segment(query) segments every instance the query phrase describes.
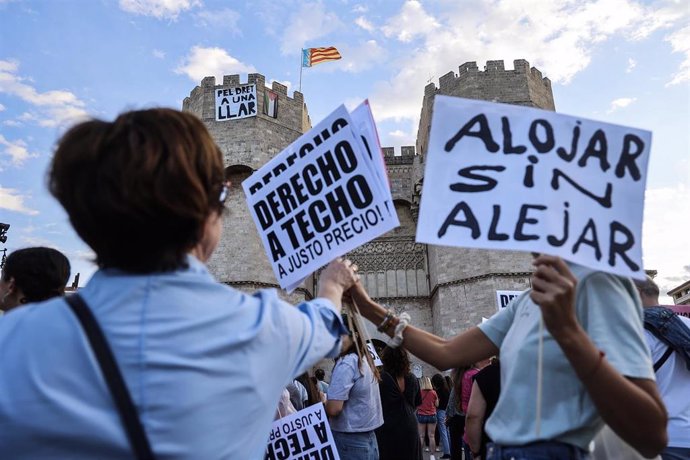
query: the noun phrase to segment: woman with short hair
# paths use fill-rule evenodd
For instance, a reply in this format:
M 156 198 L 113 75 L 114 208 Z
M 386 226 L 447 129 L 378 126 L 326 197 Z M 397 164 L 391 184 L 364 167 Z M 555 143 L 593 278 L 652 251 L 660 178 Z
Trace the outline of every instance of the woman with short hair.
M 225 182 L 222 155 L 203 123 L 192 114 L 166 108 L 125 112 L 112 122 L 93 120 L 77 124 L 62 137 L 54 155 L 48 177 L 50 191 L 64 207 L 76 232 L 94 250 L 99 268 L 84 289 L 69 298 L 74 302 L 83 301 L 82 309 L 58 299 L 20 309 L 0 320 L 0 386 L 13 390 L 0 393 L 0 442 L 4 458 L 133 458 L 145 443 L 156 457 L 173 459 L 192 458 L 263 458 L 276 407 L 286 384 L 324 357 L 340 353 L 340 335 L 346 332 L 340 318 L 341 296 L 358 279 L 349 261 L 334 261 L 321 274 L 317 298 L 294 307 L 281 300 L 273 289 L 249 295 L 217 282 L 204 265 L 218 243 L 229 184 Z M 84 330 L 76 313 L 92 312 L 124 381 L 124 394 L 130 396 L 134 414 L 123 426 L 108 386 L 114 379 L 104 377 Z

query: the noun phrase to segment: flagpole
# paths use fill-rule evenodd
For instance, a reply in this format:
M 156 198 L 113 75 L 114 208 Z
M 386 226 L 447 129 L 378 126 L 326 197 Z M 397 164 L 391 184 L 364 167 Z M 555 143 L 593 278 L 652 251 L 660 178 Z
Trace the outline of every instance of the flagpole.
M 301 49 L 300 53 L 300 70 L 299 89 L 300 94 L 302 91 L 301 86 L 302 88 L 302 80 L 303 60 L 303 55 L 304 49 Z

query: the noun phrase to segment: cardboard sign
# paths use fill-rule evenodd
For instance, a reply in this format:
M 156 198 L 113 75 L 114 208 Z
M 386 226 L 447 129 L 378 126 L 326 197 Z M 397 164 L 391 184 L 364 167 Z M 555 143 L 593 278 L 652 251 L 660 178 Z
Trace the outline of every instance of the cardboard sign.
M 387 181 L 381 182 L 386 173 L 380 171 L 381 165 L 375 157 L 381 153 L 377 141 L 371 140 L 372 133 L 376 133 L 373 120 L 366 112 L 357 114 L 356 123 L 342 105 L 317 125 L 244 181 L 243 186 L 251 212 L 277 279 L 282 288 L 292 291 L 307 276 L 330 261 L 398 226 L 399 222 L 395 213 Z M 363 139 L 370 139 L 367 144 Z
M 556 255 L 588 267 L 621 275 L 643 279 L 641 232 L 647 166 L 652 133 L 526 107 L 441 96 L 436 96 L 435 101 L 417 235 L 417 242 L 449 246 L 530 251 Z
M 325 409 L 322 403 L 318 403 L 274 422 L 266 449 L 265 460 L 300 460 L 304 459 L 317 460 L 339 460 L 339 456 L 335 445 Z
M 257 101 L 256 86 L 253 84 L 241 85 L 226 88 L 215 89 L 215 107 L 216 121 L 226 121 L 256 116 L 257 112 Z
M 501 290 L 497 290 L 496 292 L 497 308 L 499 311 L 504 308 L 515 298 L 520 295 L 524 291 Z
M 366 342 L 368 350 L 373 362 L 376 367 L 383 366 L 382 360 L 380 358 L 372 342 L 368 341 Z

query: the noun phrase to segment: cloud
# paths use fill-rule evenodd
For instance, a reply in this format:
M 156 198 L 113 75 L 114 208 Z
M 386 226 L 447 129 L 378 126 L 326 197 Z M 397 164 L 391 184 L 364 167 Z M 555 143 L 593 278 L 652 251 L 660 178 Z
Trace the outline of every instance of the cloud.
M 18 61 L 0 60 L 0 92 L 18 97 L 36 107 L 38 112 L 28 112 L 23 115 L 23 121 L 34 121 L 43 126 L 62 126 L 88 116 L 84 103 L 73 92 L 62 90 L 52 90 L 44 92 L 40 92 L 31 85 L 26 83 L 30 79 L 18 75 L 19 65 Z
M 36 215 L 40 212 L 29 208 L 24 204 L 24 200 L 28 198 L 27 196 L 20 194 L 19 190 L 8 188 L 4 188 L 0 185 L 0 208 L 25 214 L 32 215 Z
M 628 59 L 628 64 L 626 69 L 626 73 L 630 73 L 636 67 L 637 63 L 637 62 L 635 59 L 631 58 Z
M 156 49 L 155 48 L 152 52 L 152 54 L 155 58 L 160 59 L 165 59 L 166 55 L 166 54 L 164 51 Z
M 609 110 L 606 111 L 609 114 L 619 109 L 627 107 L 636 101 L 636 98 L 622 97 L 624 98 L 619 98 L 612 101 Z
M 355 24 L 361 28 L 369 32 L 373 32 L 374 28 L 373 24 L 367 20 L 364 16 L 360 16 L 355 20 Z
M 198 46 L 194 46 L 183 60 L 183 62 L 175 69 L 175 73 L 187 75 L 192 81 L 199 83 L 205 76 L 215 76 L 218 83 L 222 82 L 223 75 L 250 73 L 257 72 L 253 65 L 243 63 L 227 53 L 224 49 L 216 47 L 205 48 Z
M 319 66 L 322 71 L 332 71 L 339 70 L 352 73 L 357 73 L 368 69 L 385 60 L 387 53 L 385 49 L 381 47 L 377 41 L 372 39 L 361 43 L 353 47 L 346 45 L 339 46 L 339 50 L 342 56 L 341 60 L 326 63 L 323 67 Z
M 674 52 L 680 53 L 684 54 L 684 59 L 680 66 L 679 70 L 673 75 L 671 81 L 668 82 L 667 86 L 676 85 L 690 81 L 690 26 L 687 26 L 669 35 L 666 39 L 671 45 Z
M 441 11 L 433 15 L 425 10 L 423 5 L 415 1 L 407 1 L 395 16 L 384 25 L 384 33 L 401 41 L 414 42 L 403 48 L 404 54 L 395 63 L 391 78 L 376 82 L 371 101 L 379 119 L 418 119 L 424 88 L 431 76 L 434 80 L 466 61 L 477 61 L 481 71 L 485 59 L 504 59 L 508 69 L 512 59 L 525 58 L 553 82 L 566 85 L 580 72 L 589 66 L 593 54 L 599 44 L 614 37 L 641 40 L 656 30 L 684 25 L 682 9 L 675 3 L 670 6 L 653 2 L 650 6 L 635 0 L 593 0 L 578 2 L 554 2 L 547 0 L 532 0 L 528 2 L 487 0 L 477 3 L 471 10 L 461 2 L 444 2 L 436 5 Z M 671 42 L 684 50 L 682 37 L 678 36 L 677 40 Z
M 352 12 L 359 13 L 365 13 L 369 10 L 367 5 L 365 4 L 357 4 L 352 8 Z
M 23 124 L 19 121 L 15 120 L 4 120 L 2 123 L 3 125 L 13 127 L 17 127 L 22 125 Z
M 295 54 L 301 49 L 305 47 L 307 43 L 321 38 L 338 29 L 343 25 L 335 13 L 327 12 L 324 6 L 321 2 L 303 4 L 300 9 L 292 14 L 288 23 L 284 28 L 281 40 L 281 51 L 283 55 Z M 309 43 L 309 45 L 318 46 L 329 46 L 334 45 L 331 43 L 323 43 L 317 44 Z
M 643 225 L 643 243 L 644 265 L 645 269 L 654 269 L 659 270 L 657 280 L 664 293 L 688 279 L 687 262 L 690 258 L 690 248 L 687 244 L 687 229 L 690 225 L 690 215 L 687 211 L 687 199 L 690 194 L 690 183 L 685 182 L 672 187 L 647 189 L 645 196 L 645 211 Z
M 0 133 L 0 144 L 3 148 L 2 153 L 10 157 L 11 161 L 14 166 L 21 166 L 28 158 L 37 157 L 38 154 L 29 152 L 26 142 L 20 139 L 19 140 L 11 141 L 8 140 Z
M 408 42 L 418 36 L 428 35 L 441 26 L 435 18 L 424 11 L 421 3 L 415 0 L 408 0 L 403 6 L 399 13 L 388 21 L 381 29 L 387 37 L 395 36 L 399 41 Z
M 6 110 L 6 107 L 2 104 L 0 104 L 0 112 Z
M 160 19 L 176 20 L 180 13 L 201 5 L 201 0 L 120 0 L 119 5 L 122 10 L 126 12 L 144 16 L 149 16 Z
M 238 24 L 242 16 L 238 12 L 228 8 L 217 10 L 204 10 L 195 14 L 196 23 L 200 26 L 205 27 L 209 27 L 221 29 L 231 36 L 242 36 L 242 31 Z

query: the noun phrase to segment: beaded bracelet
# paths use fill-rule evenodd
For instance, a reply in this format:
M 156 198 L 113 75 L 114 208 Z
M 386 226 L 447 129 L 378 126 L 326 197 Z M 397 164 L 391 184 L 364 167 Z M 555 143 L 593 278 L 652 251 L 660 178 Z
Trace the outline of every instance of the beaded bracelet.
M 377 331 L 383 333 L 385 332 L 394 316 L 391 309 L 387 309 L 386 314 L 383 320 L 377 328 Z

